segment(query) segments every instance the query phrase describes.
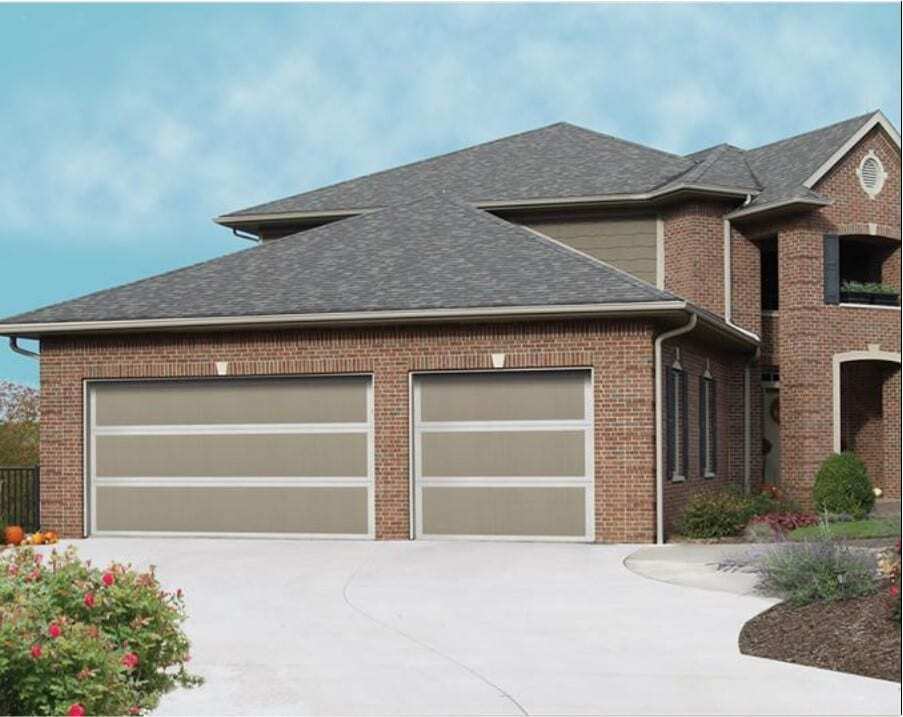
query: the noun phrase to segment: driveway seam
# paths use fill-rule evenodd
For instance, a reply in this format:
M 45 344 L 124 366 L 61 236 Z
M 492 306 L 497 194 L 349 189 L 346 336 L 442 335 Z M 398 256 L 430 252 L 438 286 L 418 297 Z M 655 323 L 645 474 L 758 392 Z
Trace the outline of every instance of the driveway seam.
M 367 561 L 365 559 L 354 571 L 349 577 L 344 586 L 342 592 L 344 602 L 353 610 L 383 628 L 390 631 L 403 638 L 459 667 L 491 688 L 512 704 L 523 717 L 529 717 L 527 710 L 508 692 L 475 669 L 414 636 L 378 618 L 352 602 L 348 595 L 348 589 Z

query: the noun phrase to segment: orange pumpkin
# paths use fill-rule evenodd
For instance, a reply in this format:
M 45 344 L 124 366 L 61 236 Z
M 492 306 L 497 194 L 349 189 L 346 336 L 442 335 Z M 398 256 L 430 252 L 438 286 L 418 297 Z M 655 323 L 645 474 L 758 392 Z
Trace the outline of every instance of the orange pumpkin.
M 4 536 L 6 544 L 17 545 L 22 543 L 25 536 L 22 527 L 17 525 L 10 525 L 5 528 Z
M 44 534 L 44 540 L 45 544 L 53 544 L 58 542 L 59 538 L 57 534 L 53 531 L 48 530 Z

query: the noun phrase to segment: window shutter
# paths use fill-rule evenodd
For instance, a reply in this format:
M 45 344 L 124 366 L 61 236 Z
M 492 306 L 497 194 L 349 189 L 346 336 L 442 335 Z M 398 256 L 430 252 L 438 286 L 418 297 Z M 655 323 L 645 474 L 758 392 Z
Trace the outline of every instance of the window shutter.
M 718 421 L 717 408 L 716 391 L 717 381 L 711 380 L 709 387 L 710 415 L 711 429 L 711 471 L 713 474 L 717 473 L 717 469 L 718 443 L 717 439 L 718 431 Z
M 701 478 L 705 476 L 706 460 L 706 433 L 705 429 L 706 423 L 706 415 L 709 410 L 706 399 L 706 378 L 701 376 L 699 382 L 698 422 L 699 428 L 699 470 Z
M 674 405 L 674 369 L 668 369 L 666 376 L 665 406 L 666 424 L 666 476 L 669 481 L 673 477 L 674 473 L 675 437 L 675 418 L 673 409 Z
M 685 477 L 688 475 L 688 428 L 689 422 L 687 409 L 688 405 L 687 394 L 688 396 L 686 376 L 684 374 L 680 383 L 680 388 L 681 414 L 683 418 L 681 424 L 682 430 L 682 434 L 679 438 L 681 441 L 681 475 Z
M 825 234 L 823 238 L 824 250 L 824 300 L 825 304 L 840 304 L 840 299 L 839 252 L 839 240 L 838 235 L 830 234 Z

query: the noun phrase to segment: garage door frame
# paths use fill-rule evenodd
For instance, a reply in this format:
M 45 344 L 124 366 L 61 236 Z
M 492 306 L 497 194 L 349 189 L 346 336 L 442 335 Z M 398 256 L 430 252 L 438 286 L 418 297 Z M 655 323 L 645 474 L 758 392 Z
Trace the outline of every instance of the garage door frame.
M 376 531 L 375 498 L 375 469 L 374 374 L 370 372 L 351 373 L 256 375 L 217 377 L 178 377 L 87 379 L 83 380 L 83 479 L 84 535 L 100 537 L 225 537 L 287 539 L 359 540 L 375 539 Z M 163 383 L 182 382 L 189 383 L 208 382 L 212 384 L 226 382 L 329 378 L 366 377 L 366 423 L 353 425 L 357 430 L 332 424 L 329 431 L 323 431 L 323 427 L 330 424 L 309 424 L 309 429 L 301 428 L 306 424 L 291 424 L 293 429 L 278 431 L 248 431 L 244 433 L 279 433 L 360 432 L 360 426 L 366 426 L 367 446 L 367 474 L 363 485 L 359 479 L 349 481 L 333 478 L 316 479 L 294 478 L 279 485 L 331 486 L 336 487 L 350 486 L 367 487 L 367 533 L 314 533 L 175 531 L 144 531 L 96 530 L 96 492 L 98 481 L 95 475 L 96 437 L 96 392 L 91 389 L 98 384 L 127 383 Z M 205 485 L 242 486 L 249 484 L 264 487 L 268 478 L 253 478 L 219 481 L 215 479 L 197 479 Z M 232 433 L 242 433 L 241 428 L 255 424 L 225 424 L 230 427 L 224 431 L 223 426 L 209 431 L 197 431 L 196 435 Z
M 595 372 L 592 366 L 564 366 L 559 367 L 459 370 L 461 369 L 413 371 L 409 373 L 409 535 L 411 540 L 454 541 L 493 541 L 594 542 L 596 533 L 595 508 L 595 445 L 596 439 L 595 416 Z M 584 385 L 584 420 L 580 423 L 585 432 L 584 449 L 584 477 L 580 479 L 569 478 L 529 479 L 502 478 L 485 480 L 468 478 L 442 480 L 449 485 L 465 483 L 473 487 L 509 486 L 560 487 L 580 485 L 585 491 L 585 534 L 581 536 L 477 535 L 422 534 L 422 492 L 417 477 L 421 474 L 420 401 L 417 377 L 429 375 L 528 373 L 543 373 L 571 372 L 588 374 Z M 576 427 L 579 422 L 570 420 L 543 420 L 534 422 L 536 430 L 541 427 L 562 430 Z M 488 430 L 491 423 L 495 426 L 507 424 L 503 430 L 511 430 L 516 421 L 475 421 L 458 423 Z

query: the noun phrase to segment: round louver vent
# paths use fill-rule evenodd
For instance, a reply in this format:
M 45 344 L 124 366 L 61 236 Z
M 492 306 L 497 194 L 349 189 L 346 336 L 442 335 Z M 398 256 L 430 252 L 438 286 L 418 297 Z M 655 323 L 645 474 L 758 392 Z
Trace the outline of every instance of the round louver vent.
M 882 164 L 873 150 L 870 150 L 861 162 L 857 171 L 862 189 L 873 199 L 881 190 L 885 181 L 886 174 Z

